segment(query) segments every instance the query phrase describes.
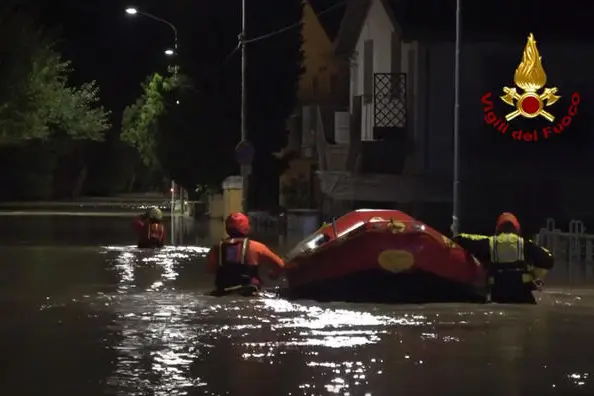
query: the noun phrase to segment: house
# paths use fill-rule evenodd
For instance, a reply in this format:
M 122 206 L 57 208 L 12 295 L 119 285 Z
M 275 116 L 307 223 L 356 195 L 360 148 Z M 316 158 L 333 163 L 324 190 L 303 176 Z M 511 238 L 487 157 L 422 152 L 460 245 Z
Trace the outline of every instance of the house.
M 303 40 L 302 49 L 304 57 L 304 72 L 301 78 L 298 93 L 298 105 L 292 118 L 289 122 L 289 143 L 277 156 L 288 158 L 288 169 L 280 176 L 280 186 L 279 203 L 281 207 L 299 208 L 317 207 L 319 191 L 315 182 L 315 170 L 319 167 L 314 136 L 310 131 L 311 112 L 318 108 L 325 116 L 328 134 L 332 132 L 334 111 L 338 109 L 346 112 L 348 105 L 348 64 L 333 53 L 333 41 L 338 29 L 344 8 L 334 6 L 331 12 L 323 12 L 334 3 L 327 0 L 309 0 L 304 2 L 302 21 L 302 32 Z
M 318 173 L 322 194 L 334 204 L 341 202 L 351 206 L 392 205 L 414 212 L 437 212 L 448 222 L 451 211 L 453 156 L 455 1 L 431 0 L 421 2 L 412 0 L 349 0 L 334 46 L 334 54 L 348 61 L 350 66 L 349 86 L 350 138 L 343 169 L 331 168 L 322 157 Z M 463 41 L 461 53 L 460 107 L 461 173 L 465 206 L 477 203 L 476 212 L 488 213 L 486 218 L 492 218 L 494 212 L 502 210 L 534 211 L 539 203 L 534 192 L 539 189 L 539 179 L 525 175 L 547 176 L 560 186 L 567 179 L 556 169 L 563 160 L 583 168 L 588 160 L 561 148 L 566 143 L 535 149 L 522 146 L 512 139 L 502 139 L 485 124 L 481 97 L 491 90 L 497 99 L 504 85 L 513 86 L 513 74 L 521 58 L 528 32 L 536 35 L 550 82 L 564 91 L 567 101 L 574 91 L 589 91 L 594 81 L 590 76 L 594 61 L 587 46 L 592 37 L 585 10 L 568 6 L 562 10 L 552 7 L 540 7 L 532 0 L 523 1 L 521 7 L 509 0 L 492 3 L 463 2 Z M 572 133 L 587 134 L 591 117 L 584 117 L 572 125 Z M 319 152 L 328 154 L 334 145 L 327 143 L 325 148 L 317 147 Z M 485 199 L 493 206 L 485 210 Z M 555 109 L 561 114 L 566 108 Z
M 423 133 L 426 129 L 426 119 L 421 111 L 424 105 L 422 96 L 424 80 L 418 78 L 418 67 L 423 61 L 418 42 L 404 40 L 402 29 L 395 17 L 391 3 L 387 0 L 349 0 L 337 37 L 333 45 L 334 54 L 349 63 L 349 92 L 350 134 L 342 169 L 320 167 L 318 174 L 322 193 L 330 202 L 329 207 L 339 207 L 339 211 L 349 206 L 390 206 L 411 208 L 423 202 L 445 204 L 451 201 L 450 184 L 444 164 L 449 160 L 445 152 L 436 173 L 428 173 L 427 142 Z M 329 144 L 324 150 L 327 154 L 333 145 Z

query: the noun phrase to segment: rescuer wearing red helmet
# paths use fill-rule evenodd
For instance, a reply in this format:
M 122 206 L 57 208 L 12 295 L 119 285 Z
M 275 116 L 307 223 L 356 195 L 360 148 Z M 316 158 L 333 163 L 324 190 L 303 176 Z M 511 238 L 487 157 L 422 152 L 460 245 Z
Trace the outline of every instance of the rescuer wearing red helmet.
M 212 294 L 217 295 L 223 295 L 236 292 L 246 296 L 255 294 L 259 291 L 261 283 L 258 269 L 260 265 L 266 264 L 276 267 L 269 275 L 273 278 L 278 277 L 285 266 L 284 261 L 263 244 L 249 239 L 250 226 L 248 217 L 242 213 L 233 213 L 226 218 L 225 227 L 228 237 L 222 240 L 210 250 L 208 257 L 208 272 L 215 274 L 215 283 L 216 289 Z
M 549 251 L 520 236 L 520 224 L 515 215 L 506 211 L 497 218 L 495 229 L 495 235 L 490 236 L 471 234 L 459 234 L 452 239 L 472 254 L 487 267 L 489 293 L 487 297 L 489 301 L 501 303 L 537 303 L 531 291 L 542 289 L 544 275 L 554 266 L 553 257 Z

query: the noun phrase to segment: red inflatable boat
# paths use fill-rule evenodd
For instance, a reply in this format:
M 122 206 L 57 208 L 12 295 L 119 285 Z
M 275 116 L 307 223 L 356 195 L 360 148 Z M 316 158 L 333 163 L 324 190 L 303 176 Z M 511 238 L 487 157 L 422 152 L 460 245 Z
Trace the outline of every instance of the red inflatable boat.
M 483 301 L 484 269 L 470 254 L 442 234 L 402 212 L 395 210 L 358 210 L 349 213 L 326 225 L 297 245 L 287 256 L 288 264 L 287 277 L 289 285 L 289 297 L 322 301 L 391 302 L 418 302 Z

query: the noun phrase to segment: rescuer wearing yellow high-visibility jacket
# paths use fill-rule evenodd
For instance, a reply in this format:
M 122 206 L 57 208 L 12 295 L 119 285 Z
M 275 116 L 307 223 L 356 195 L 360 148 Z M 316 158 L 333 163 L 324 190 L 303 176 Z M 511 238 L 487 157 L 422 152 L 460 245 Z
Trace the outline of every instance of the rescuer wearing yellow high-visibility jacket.
M 532 291 L 542 288 L 544 275 L 553 267 L 554 262 L 552 254 L 547 250 L 520 236 L 520 225 L 516 217 L 510 213 L 502 213 L 497 220 L 495 235 L 491 236 L 472 234 L 459 234 L 453 238 L 458 244 L 472 254 L 486 266 L 488 277 L 487 281 L 489 289 L 487 300 L 492 302 L 505 303 L 536 303 Z

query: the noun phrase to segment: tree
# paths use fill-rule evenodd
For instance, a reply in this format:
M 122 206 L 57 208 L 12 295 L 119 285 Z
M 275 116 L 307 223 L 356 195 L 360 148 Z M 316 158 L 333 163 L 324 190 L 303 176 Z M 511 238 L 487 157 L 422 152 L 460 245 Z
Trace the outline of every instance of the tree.
M 104 134 L 111 126 L 109 119 L 111 113 L 99 104 L 99 88 L 94 80 L 83 84 L 79 87 L 67 87 L 63 86 L 56 97 L 58 108 L 56 113 L 53 113 L 55 124 L 65 131 L 70 138 L 75 139 L 83 139 L 97 141 L 102 141 L 104 138 Z
M 53 132 L 63 131 L 70 137 L 78 139 L 101 140 L 105 131 L 110 127 L 109 118 L 110 113 L 98 104 L 98 88 L 94 81 L 75 87 L 68 85 L 68 75 L 72 70 L 70 62 L 63 60 L 60 54 L 56 51 L 54 42 L 47 38 L 52 36 L 33 26 L 32 22 L 26 15 L 15 14 L 3 20 L 0 26 L 0 51 L 3 55 L 3 61 L 0 65 L 0 144 L 14 144 L 30 139 L 45 139 L 51 136 Z
M 142 93 L 138 100 L 133 104 L 126 107 L 123 113 L 121 140 L 127 143 L 137 150 L 145 166 L 154 169 L 160 169 L 160 163 L 157 151 L 157 145 L 158 123 L 159 119 L 166 111 L 166 93 L 170 92 L 176 88 L 179 84 L 179 76 L 169 73 L 163 77 L 159 73 L 155 73 L 151 76 L 148 76 L 142 86 Z
M 143 93 L 134 104 L 127 106 L 123 111 L 120 135 L 120 141 L 128 147 L 136 151 L 136 155 L 140 160 L 139 166 L 141 171 L 150 174 L 157 174 L 158 178 L 163 174 L 156 150 L 156 140 L 157 126 L 156 119 L 163 113 L 165 108 L 162 95 L 162 89 L 163 77 L 156 73 L 152 76 L 148 76 L 146 82 L 142 85 Z M 133 176 L 134 182 L 137 177 L 138 165 L 135 169 Z
M 5 198 L 50 198 L 54 195 L 56 171 L 59 163 L 74 163 L 77 167 L 65 166 L 69 171 L 72 184 L 72 195 L 79 195 L 86 178 L 85 141 L 103 141 L 104 133 L 110 128 L 109 113 L 99 103 L 97 84 L 93 81 L 77 86 L 69 84 L 69 77 L 73 69 L 70 62 L 63 59 L 56 49 L 52 34 L 35 26 L 33 20 L 24 14 L 3 8 L 0 14 L 0 143 L 2 168 L 12 170 L 3 174 L 3 186 L 12 195 Z

